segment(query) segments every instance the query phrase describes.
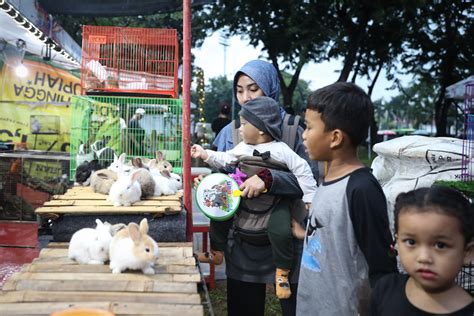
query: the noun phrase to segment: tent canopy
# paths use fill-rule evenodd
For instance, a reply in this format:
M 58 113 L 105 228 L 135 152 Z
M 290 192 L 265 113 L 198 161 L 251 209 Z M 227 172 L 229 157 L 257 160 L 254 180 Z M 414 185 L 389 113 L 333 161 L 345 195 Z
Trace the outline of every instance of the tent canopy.
M 39 2 L 49 13 L 56 14 L 65 14 L 79 16 L 122 16 L 147 15 L 162 12 L 172 12 L 182 10 L 183 0 L 104 0 L 100 1 L 94 0 L 83 0 L 79 1 L 75 0 L 63 0 L 59 1 L 55 0 L 39 0 Z M 196 0 L 192 1 L 192 6 L 197 6 L 214 2 L 216 2 L 211 0 Z
M 465 79 L 447 87 L 446 90 L 446 97 L 449 98 L 455 99 L 459 99 L 463 100 L 464 98 L 465 90 L 465 86 L 468 84 L 473 84 L 474 86 L 474 75 L 472 75 Z

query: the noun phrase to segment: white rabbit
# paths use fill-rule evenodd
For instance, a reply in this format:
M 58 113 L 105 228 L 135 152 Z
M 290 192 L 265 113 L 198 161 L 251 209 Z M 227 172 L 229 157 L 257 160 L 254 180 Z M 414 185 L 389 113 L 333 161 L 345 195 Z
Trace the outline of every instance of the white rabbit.
M 118 158 L 114 152 L 114 160 L 107 169 L 111 170 L 115 172 L 116 172 L 119 177 L 123 175 L 129 175 L 131 171 L 134 168 L 130 165 L 127 165 L 125 161 L 126 157 L 126 153 L 122 153 Z
M 76 156 L 76 166 L 78 166 L 84 163 L 85 162 L 90 162 L 95 159 L 95 155 L 94 150 L 93 152 L 88 144 L 83 144 L 81 140 L 80 146 L 79 144 L 78 152 Z
M 68 253 L 69 258 L 83 264 L 103 264 L 109 259 L 109 246 L 112 239 L 112 233 L 121 226 L 122 227 L 126 225 L 118 224 L 113 226 L 107 222 L 103 223 L 100 219 L 96 219 L 97 225 L 95 229 L 91 228 L 83 228 L 75 232 L 72 236 L 69 244 Z
M 112 202 L 114 206 L 129 206 L 138 201 L 139 201 L 142 193 L 140 185 L 138 181 L 139 175 L 140 177 L 140 172 L 135 172 L 130 175 L 124 175 L 120 176 L 116 182 L 112 186 L 110 190 L 109 195 L 107 199 Z
M 155 196 L 168 195 L 172 195 L 176 194 L 178 190 L 182 187 L 181 180 L 178 174 L 173 174 L 166 170 L 160 172 L 154 168 L 150 172 L 155 182 Z
M 110 245 L 110 268 L 113 273 L 121 273 L 127 269 L 134 270 L 142 270 L 143 273 L 148 274 L 155 274 L 154 265 L 159 255 L 159 249 L 157 244 L 148 234 L 148 223 L 146 217 L 140 222 L 140 226 L 133 222 L 128 224 L 127 228 L 120 231 L 114 236 Z

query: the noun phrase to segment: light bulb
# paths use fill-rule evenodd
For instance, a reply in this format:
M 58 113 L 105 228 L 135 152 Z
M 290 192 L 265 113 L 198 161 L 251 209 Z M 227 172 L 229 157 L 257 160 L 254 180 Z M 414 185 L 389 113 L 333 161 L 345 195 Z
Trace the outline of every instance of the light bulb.
M 22 63 L 15 67 L 15 72 L 18 77 L 22 78 L 26 77 L 28 73 L 28 70 Z

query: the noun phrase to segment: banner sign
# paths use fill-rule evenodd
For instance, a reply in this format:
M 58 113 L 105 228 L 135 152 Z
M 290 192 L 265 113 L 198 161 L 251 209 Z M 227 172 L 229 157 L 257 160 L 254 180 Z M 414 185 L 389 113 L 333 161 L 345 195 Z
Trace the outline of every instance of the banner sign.
M 81 91 L 80 79 L 68 71 L 39 61 L 24 59 L 23 64 L 28 70 L 28 75 L 22 79 L 15 74 L 15 69 L 7 64 L 3 64 L 0 77 L 0 100 L 1 104 L 0 111 L 0 142 L 15 143 L 24 143 L 31 150 L 58 151 L 69 152 L 70 136 L 70 108 L 69 103 L 73 95 L 79 95 Z

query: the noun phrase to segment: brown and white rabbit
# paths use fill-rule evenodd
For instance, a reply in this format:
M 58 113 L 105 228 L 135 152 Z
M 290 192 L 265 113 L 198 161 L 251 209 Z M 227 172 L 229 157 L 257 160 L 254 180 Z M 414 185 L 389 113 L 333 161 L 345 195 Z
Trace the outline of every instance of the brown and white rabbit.
M 138 179 L 139 185 L 140 183 L 142 193 L 141 197 L 153 196 L 154 195 L 155 187 L 155 182 L 152 177 L 147 167 L 145 167 L 143 163 L 141 158 L 137 157 L 132 159 L 132 164 L 136 169 L 137 170 L 132 172 L 138 172 L 139 174 Z
M 111 188 L 114 182 L 115 183 L 116 182 L 118 178 L 117 173 L 111 170 L 107 169 L 102 169 L 94 172 L 91 177 L 91 186 L 94 192 L 104 194 L 109 194 Z
M 114 236 L 110 245 L 110 253 L 109 251 L 110 262 L 109 266 L 113 273 L 120 273 L 128 269 L 131 270 L 140 270 L 146 274 L 155 274 L 154 266 L 159 254 L 159 249 L 157 243 L 147 234 L 149 228 L 147 219 L 145 218 L 140 221 L 140 226 L 132 222 L 128 224 L 127 228 L 120 231 Z
M 160 171 L 169 170 L 167 171 L 171 172 L 173 171 L 173 167 L 171 163 L 169 161 L 165 160 L 164 154 L 160 151 L 156 151 L 155 153 L 156 163 L 155 168 L 156 168 Z

